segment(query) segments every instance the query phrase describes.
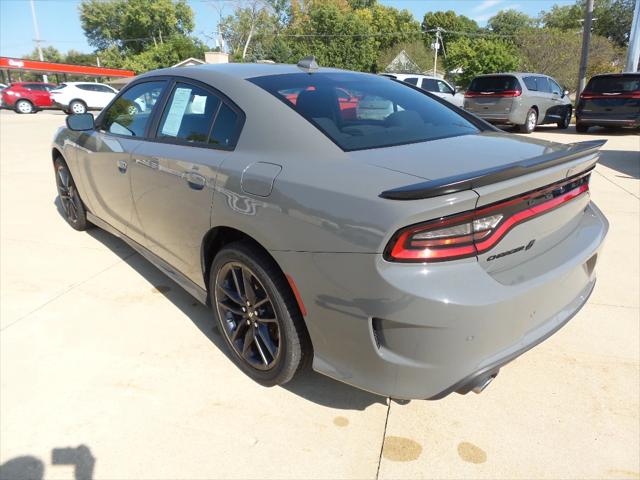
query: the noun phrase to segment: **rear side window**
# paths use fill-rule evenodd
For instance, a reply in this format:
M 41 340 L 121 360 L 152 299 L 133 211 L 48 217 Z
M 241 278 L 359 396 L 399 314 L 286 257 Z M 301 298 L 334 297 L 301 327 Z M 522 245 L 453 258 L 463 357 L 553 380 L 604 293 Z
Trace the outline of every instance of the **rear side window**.
M 52 89 L 54 90 L 61 90 L 67 87 L 68 86 L 64 83 L 61 84 L 56 87 Z
M 518 81 L 514 76 L 501 75 L 499 76 L 490 76 L 476 77 L 471 83 L 468 90 L 474 92 L 498 92 L 516 90 L 521 89 Z
M 210 144 L 228 148 L 231 148 L 235 146 L 239 132 L 240 117 L 234 110 L 227 105 L 223 103 L 220 108 L 215 120 L 211 135 L 209 141 Z
M 536 91 L 538 90 L 536 77 L 530 76 L 523 78 L 526 88 L 530 91 Z
M 438 87 L 436 81 L 432 79 L 430 79 L 424 78 L 422 82 L 422 89 L 423 89 L 430 92 L 439 92 Z
M 168 102 L 163 114 L 157 137 L 174 138 L 189 142 L 206 143 L 208 139 L 214 117 L 218 110 L 220 101 L 217 97 L 199 87 L 183 83 L 177 83 Z
M 640 75 L 621 75 L 617 76 L 605 76 L 595 77 L 590 80 L 587 86 L 586 90 L 596 93 L 620 93 L 640 91 Z
M 111 88 L 105 85 L 95 84 L 93 87 L 94 91 L 104 93 L 116 93 Z
M 313 74 L 297 73 L 256 77 L 249 80 L 278 98 L 310 122 L 345 151 L 368 149 L 426 141 L 441 138 L 477 133 L 480 129 L 471 122 L 445 105 L 416 90 L 398 82 L 391 82 L 378 76 L 353 73 L 318 73 Z M 348 95 L 348 101 L 338 100 L 346 97 L 345 91 Z
M 119 135 L 129 136 L 144 137 L 146 129 L 158 99 L 159 99 L 166 84 L 166 81 L 150 81 L 135 85 L 128 89 L 121 95 L 116 100 L 105 112 L 101 120 L 100 129 Z

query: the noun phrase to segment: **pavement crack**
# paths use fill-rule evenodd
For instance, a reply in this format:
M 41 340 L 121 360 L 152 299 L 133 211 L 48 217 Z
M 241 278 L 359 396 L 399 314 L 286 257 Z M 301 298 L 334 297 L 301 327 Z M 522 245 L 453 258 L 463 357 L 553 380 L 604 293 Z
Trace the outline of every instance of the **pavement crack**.
M 4 332 L 10 327 L 14 325 L 38 311 L 77 287 L 84 284 L 100 275 L 106 271 L 123 262 L 127 259 L 138 253 L 136 251 L 122 257 L 117 261 L 83 280 L 70 285 L 59 293 L 34 309 L 18 318 L 12 322 L 0 329 L 0 332 Z
M 595 173 L 597 173 L 603 178 L 609 182 L 622 190 L 627 193 L 631 195 L 635 198 L 640 199 L 640 197 L 632 192 L 628 190 L 612 180 L 607 177 L 607 176 L 596 170 L 595 169 Z
M 382 457 L 386 436 L 387 427 L 392 401 L 390 397 L 387 398 L 388 403 L 388 407 L 387 409 L 384 427 L 382 440 L 380 449 L 379 456 L 378 464 L 375 479 L 378 480 L 379 476 Z

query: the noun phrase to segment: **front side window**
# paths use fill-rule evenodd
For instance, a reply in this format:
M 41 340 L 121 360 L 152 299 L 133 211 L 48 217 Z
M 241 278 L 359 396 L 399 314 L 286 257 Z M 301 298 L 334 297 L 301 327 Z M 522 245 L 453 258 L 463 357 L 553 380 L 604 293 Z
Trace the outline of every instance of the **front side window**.
M 157 136 L 161 138 L 174 138 L 189 142 L 195 142 L 206 143 L 208 139 L 213 120 L 219 108 L 220 100 L 215 96 L 197 86 L 181 83 L 177 83 L 164 111 Z
M 77 84 L 76 87 L 82 90 L 87 91 L 95 91 L 94 86 L 91 84 Z
M 558 84 L 558 83 L 553 80 L 549 79 L 550 84 L 552 93 L 559 94 L 557 95 L 561 95 L 563 94 L 563 90 L 562 89 Z
M 129 136 L 144 137 L 147 126 L 152 114 L 153 109 L 163 90 L 167 81 L 151 81 L 138 84 L 128 89 L 120 96 L 115 101 L 105 112 L 101 120 L 100 129 L 115 134 Z
M 427 141 L 441 138 L 478 133 L 480 128 L 445 105 L 414 89 L 397 82 L 391 82 L 378 76 L 353 73 L 318 73 L 313 74 L 297 73 L 256 77 L 249 80 L 285 103 L 314 125 L 345 151 L 367 149 Z M 339 98 L 346 96 L 344 92 L 348 92 L 349 102 L 340 102 Z
M 411 78 L 406 78 L 404 81 L 407 83 L 414 85 L 417 85 L 418 83 L 418 78 L 416 77 L 409 77 Z
M 437 81 L 438 91 L 441 93 L 450 94 L 454 95 L 453 89 L 446 83 L 440 80 Z
M 549 80 L 545 77 L 537 77 L 537 82 L 538 90 L 542 92 L 548 93 L 552 92 Z

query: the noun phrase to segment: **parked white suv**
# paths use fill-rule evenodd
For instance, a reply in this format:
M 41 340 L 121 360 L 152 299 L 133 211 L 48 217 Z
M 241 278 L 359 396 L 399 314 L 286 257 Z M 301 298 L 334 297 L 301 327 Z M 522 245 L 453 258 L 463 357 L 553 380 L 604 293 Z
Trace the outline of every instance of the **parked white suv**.
M 99 83 L 85 82 L 66 82 L 61 84 L 50 92 L 54 104 L 67 113 L 80 114 L 92 109 L 101 109 L 107 106 L 110 101 L 114 98 L 118 91 L 107 85 Z
M 464 96 L 460 93 L 456 93 L 455 89 L 447 82 L 444 80 L 436 77 L 419 74 L 384 73 L 380 75 L 399 80 L 416 86 L 435 95 L 440 97 L 461 108 L 463 108 L 464 102 Z

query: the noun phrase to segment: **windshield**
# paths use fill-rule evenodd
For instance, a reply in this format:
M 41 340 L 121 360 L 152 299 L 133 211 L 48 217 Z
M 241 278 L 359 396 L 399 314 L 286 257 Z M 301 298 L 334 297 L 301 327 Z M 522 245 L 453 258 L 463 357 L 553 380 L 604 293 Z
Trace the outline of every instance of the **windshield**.
M 608 93 L 629 92 L 640 91 L 640 75 L 630 75 L 628 76 L 605 76 L 595 77 L 591 79 L 586 89 L 591 92 L 598 93 Z
M 426 141 L 442 138 L 476 133 L 480 130 L 470 121 L 447 106 L 419 91 L 400 83 L 372 75 L 349 73 L 296 73 L 252 78 L 248 80 L 277 97 L 313 124 L 345 151 L 368 149 Z
M 520 86 L 516 78 L 512 76 L 501 75 L 499 76 L 490 76 L 476 77 L 471 83 L 468 90 L 474 92 L 494 92 L 518 90 Z

